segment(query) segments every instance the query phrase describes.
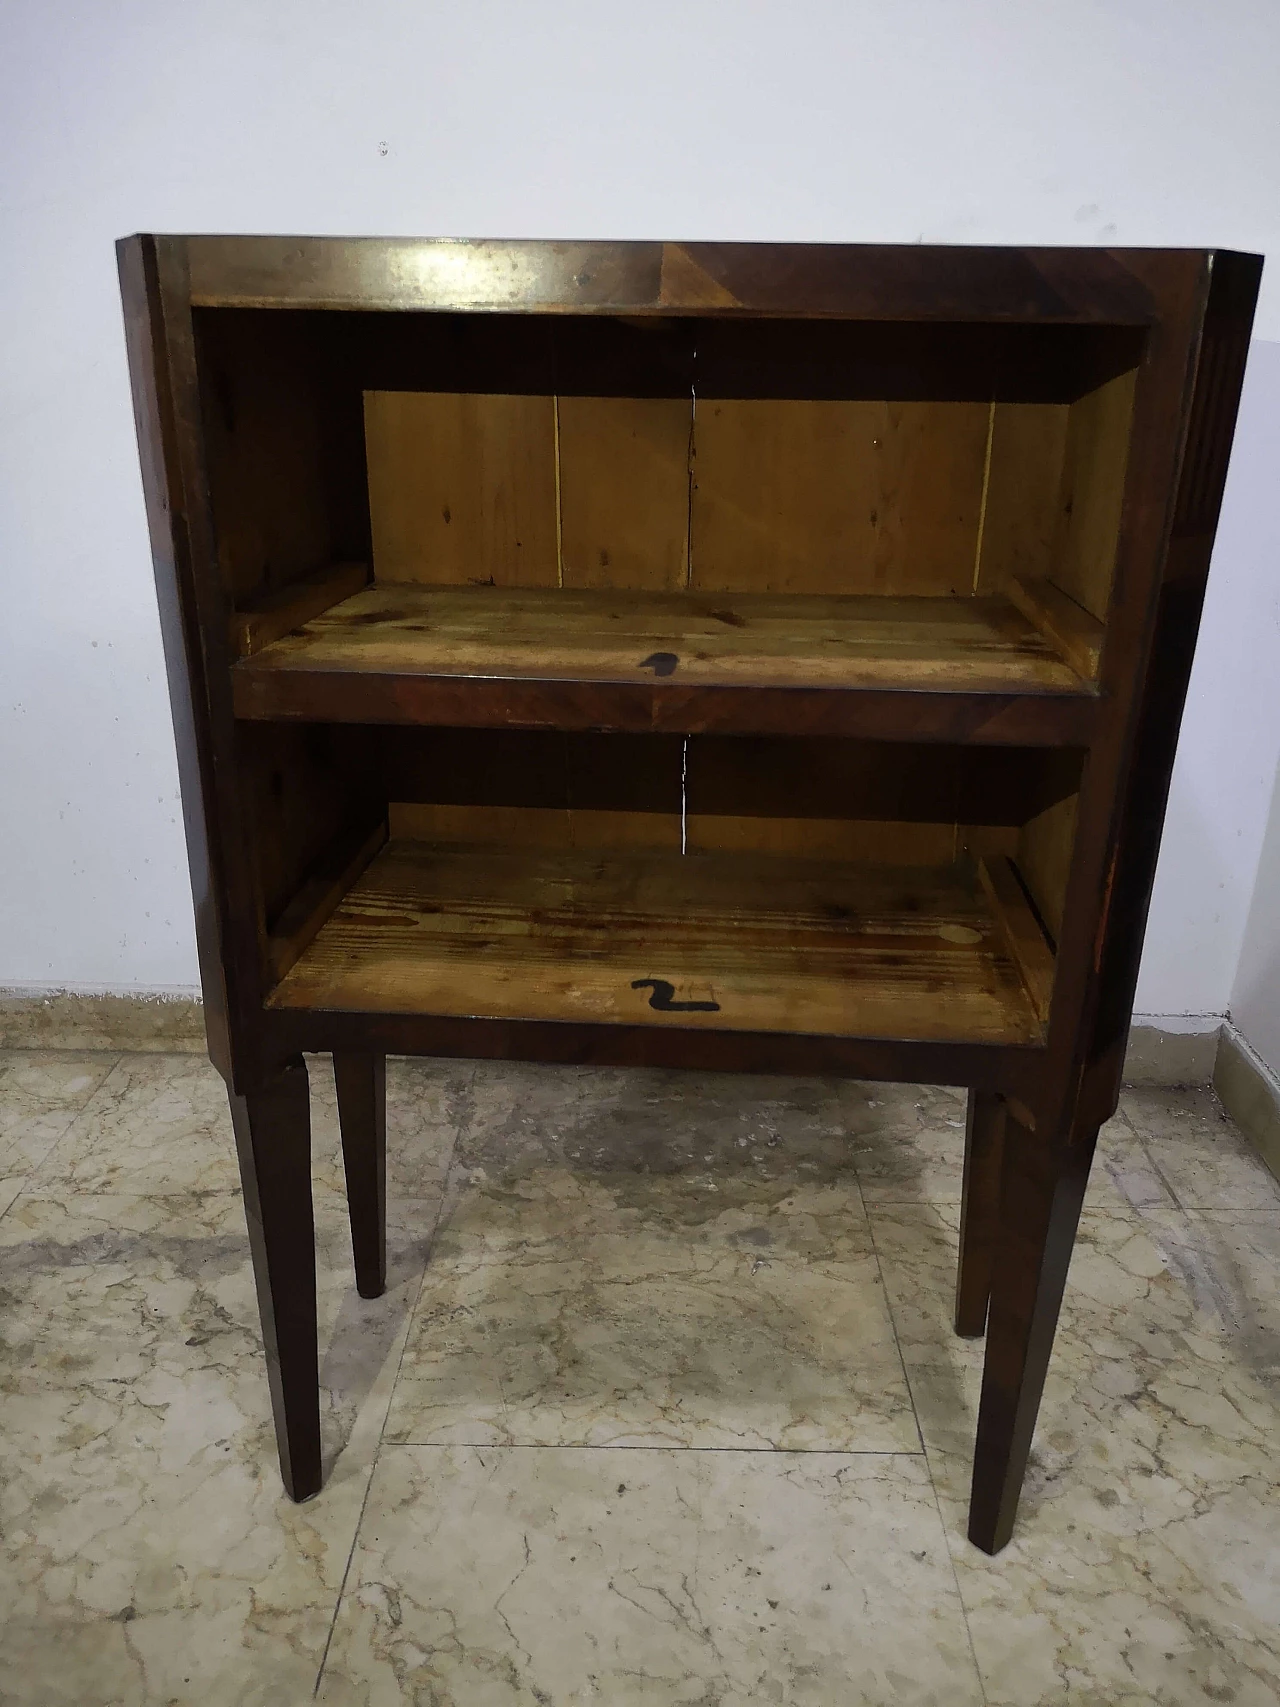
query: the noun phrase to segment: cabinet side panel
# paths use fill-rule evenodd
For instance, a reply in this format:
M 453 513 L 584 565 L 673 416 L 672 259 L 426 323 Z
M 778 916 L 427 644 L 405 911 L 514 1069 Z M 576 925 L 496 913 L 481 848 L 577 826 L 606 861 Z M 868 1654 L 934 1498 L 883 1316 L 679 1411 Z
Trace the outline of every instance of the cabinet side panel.
M 575 588 L 679 590 L 688 579 L 689 472 L 692 398 L 559 397 L 558 407 L 562 585 Z
M 1070 873 L 1079 795 L 1074 793 L 1035 816 L 1020 830 L 1016 857 L 1018 869 L 1055 941 L 1061 934 L 1067 884 Z
M 375 579 L 458 585 L 556 586 L 559 579 L 557 540 L 555 414 L 552 396 L 368 391 L 365 395 L 365 431 Z
M 1071 404 L 1053 555 L 1052 578 L 1058 587 L 1098 620 L 1106 618 L 1116 560 L 1137 372 L 1130 370 Z
M 230 1080 L 233 1069 L 218 893 L 218 850 L 212 835 L 216 814 L 203 663 L 190 584 L 191 564 L 173 436 L 175 431 L 161 297 L 152 239 L 137 237 L 121 241 L 117 246 L 132 394 L 181 787 L 209 1056 L 222 1075 Z
M 997 403 L 992 405 L 991 440 L 975 592 L 1002 593 L 1013 579 L 1048 575 L 1058 517 L 1069 411 L 1066 405 L 1035 403 Z
M 970 593 L 973 583 L 987 444 L 989 404 L 966 403 L 699 398 L 695 407 L 690 584 L 696 589 L 723 591 L 936 594 Z
M 1098 1099 L 1105 1108 L 1117 1093 L 1172 771 L 1242 387 L 1262 263 L 1259 257 L 1241 254 L 1214 255 L 1167 545 L 1110 882 L 1105 934 L 1100 945 L 1100 991 L 1090 1054 Z
M 229 597 L 240 609 L 336 560 L 368 560 L 368 525 L 362 451 L 359 391 L 345 384 L 334 351 L 305 316 L 207 313 L 197 319 L 205 452 L 214 513 L 219 572 Z

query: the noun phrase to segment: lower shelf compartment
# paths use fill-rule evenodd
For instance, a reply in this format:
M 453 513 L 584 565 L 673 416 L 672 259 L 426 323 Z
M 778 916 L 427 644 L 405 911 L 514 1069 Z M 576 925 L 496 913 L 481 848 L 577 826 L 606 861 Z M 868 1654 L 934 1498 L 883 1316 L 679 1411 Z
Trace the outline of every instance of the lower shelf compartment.
M 523 849 L 489 844 L 445 845 L 395 840 L 378 853 L 275 988 L 268 1005 L 280 1008 L 623 1024 L 928 1041 L 1036 1044 L 1042 1041 L 1052 954 L 1013 877 L 965 862 L 939 867 L 895 868 L 748 854 Z

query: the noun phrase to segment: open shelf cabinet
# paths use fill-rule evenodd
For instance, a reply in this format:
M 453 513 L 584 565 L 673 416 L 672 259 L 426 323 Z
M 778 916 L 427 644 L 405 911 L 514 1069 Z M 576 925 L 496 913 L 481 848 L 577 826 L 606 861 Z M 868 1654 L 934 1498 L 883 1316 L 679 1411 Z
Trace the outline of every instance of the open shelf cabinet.
M 286 1486 L 302 1498 L 320 1482 L 304 1051 L 334 1053 L 360 1291 L 385 1283 L 383 1066 L 388 1050 L 928 1079 L 970 1087 L 956 1328 L 989 1335 L 969 1533 L 990 1552 L 1009 1538 L 1093 1142 L 1115 1103 L 1163 812 L 1242 376 L 1260 263 L 1228 252 L 135 238 L 120 249 L 134 391 L 182 778 L 211 1050 L 231 1089 Z

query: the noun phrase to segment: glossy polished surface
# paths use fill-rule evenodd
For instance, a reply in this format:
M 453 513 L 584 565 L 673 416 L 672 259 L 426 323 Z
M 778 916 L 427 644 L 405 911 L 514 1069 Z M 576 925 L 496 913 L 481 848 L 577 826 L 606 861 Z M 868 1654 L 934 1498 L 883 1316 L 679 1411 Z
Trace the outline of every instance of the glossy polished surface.
M 1156 304 L 1143 275 L 1150 263 L 1184 267 L 1191 277 L 1204 251 L 1131 251 L 890 246 L 275 237 L 195 237 L 186 242 L 192 305 L 660 313 L 765 313 L 898 320 L 903 318 L 1141 324 L 1154 318 Z M 947 288 L 938 289 L 939 257 L 945 258 Z

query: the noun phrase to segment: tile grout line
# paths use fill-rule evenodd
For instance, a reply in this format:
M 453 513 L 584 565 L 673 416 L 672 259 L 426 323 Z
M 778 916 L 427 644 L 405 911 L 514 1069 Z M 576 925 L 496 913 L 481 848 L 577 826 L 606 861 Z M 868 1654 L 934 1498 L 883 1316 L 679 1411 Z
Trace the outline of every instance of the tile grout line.
M 882 1290 L 910 1402 L 931 1491 L 950 1568 L 981 1699 L 985 1707 L 988 1698 L 956 1565 L 956 1561 L 946 1520 L 919 1418 L 910 1372 L 903 1355 L 891 1296 L 884 1275 L 873 1218 L 868 1211 L 868 1224 Z
M 448 1161 L 445 1168 L 435 1214 L 427 1236 L 427 1255 L 413 1302 L 407 1313 L 405 1335 L 376 1444 L 371 1455 L 368 1476 L 347 1559 L 337 1593 L 329 1630 L 318 1668 L 312 1698 L 318 1697 L 367 1508 L 373 1482 L 385 1442 L 385 1432 L 408 1347 L 414 1319 L 420 1302 L 441 1217 L 447 1197 L 459 1141 L 464 1127 L 472 1115 L 469 1107 L 456 1124 Z M 479 1069 L 477 1062 L 473 1066 L 466 1093 L 470 1099 Z
M 10 1201 L 0 1212 L 0 1221 L 2 1221 L 14 1206 L 26 1192 L 27 1181 L 24 1176 L 21 1186 Z
M 115 1053 L 105 1071 L 95 1084 L 64 1130 L 50 1146 L 27 1176 L 24 1191 L 33 1183 L 49 1164 L 58 1151 L 79 1131 L 82 1122 L 96 1103 L 101 1093 L 126 1059 L 125 1053 Z
M 562 1451 L 566 1452 L 615 1451 L 663 1453 L 683 1452 L 705 1454 L 716 1453 L 784 1457 L 814 1457 L 818 1456 L 888 1458 L 906 1457 L 927 1459 L 927 1452 L 896 1448 L 863 1448 L 833 1447 L 821 1448 L 765 1446 L 691 1446 L 673 1442 L 656 1442 L 651 1444 L 567 1442 L 462 1441 L 453 1439 L 442 1441 L 405 1439 L 382 1443 L 390 1450 L 405 1447 L 421 1450 L 447 1450 L 452 1449 L 503 1452 Z

